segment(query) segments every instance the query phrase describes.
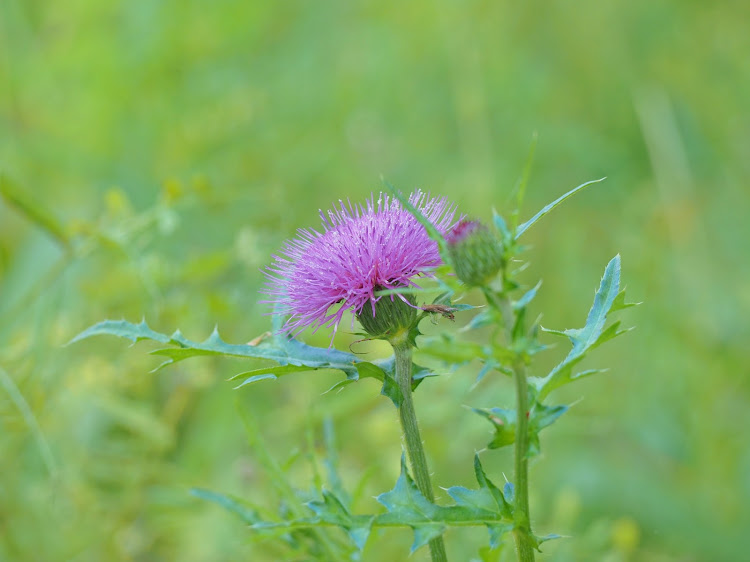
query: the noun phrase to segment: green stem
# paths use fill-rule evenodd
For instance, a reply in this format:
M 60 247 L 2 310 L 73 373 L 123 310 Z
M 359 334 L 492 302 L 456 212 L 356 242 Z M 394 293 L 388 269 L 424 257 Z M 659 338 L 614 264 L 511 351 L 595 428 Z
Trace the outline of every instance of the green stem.
M 517 357 L 512 364 L 515 385 L 517 408 L 514 459 L 515 482 L 514 489 L 514 537 L 516 545 L 518 562 L 534 562 L 535 558 L 533 535 L 531 531 L 528 487 L 528 448 L 529 444 L 528 425 L 528 414 L 529 410 L 528 395 L 528 385 L 525 364 L 521 358 Z M 511 346 L 513 342 L 513 328 L 516 320 L 510 299 L 504 294 L 499 295 L 490 289 L 486 289 L 484 293 L 489 303 L 500 311 L 505 328 L 508 345 Z
M 522 361 L 515 361 L 513 368 L 517 399 L 517 418 L 515 448 L 515 484 L 514 535 L 516 543 L 519 562 L 533 562 L 535 558 L 532 533 L 531 535 L 529 508 L 528 489 L 528 414 L 529 410 L 528 397 L 528 388 L 525 367 Z
M 399 410 L 400 420 L 405 439 L 407 452 L 417 487 L 420 491 L 430 502 L 434 502 L 434 495 L 431 483 L 424 449 L 420 434 L 412 396 L 412 348 L 408 342 L 396 343 L 392 342 L 396 361 L 396 378 L 403 398 Z M 439 536 L 429 542 L 432 562 L 447 562 L 447 558 L 443 538 Z

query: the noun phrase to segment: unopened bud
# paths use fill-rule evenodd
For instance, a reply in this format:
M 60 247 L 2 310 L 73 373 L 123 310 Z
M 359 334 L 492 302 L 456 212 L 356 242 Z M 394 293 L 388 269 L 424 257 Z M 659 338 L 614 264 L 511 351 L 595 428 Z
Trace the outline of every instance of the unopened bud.
M 446 236 L 452 265 L 458 278 L 468 286 L 481 286 L 490 283 L 503 267 L 503 251 L 501 242 L 494 232 L 478 221 L 462 220 Z

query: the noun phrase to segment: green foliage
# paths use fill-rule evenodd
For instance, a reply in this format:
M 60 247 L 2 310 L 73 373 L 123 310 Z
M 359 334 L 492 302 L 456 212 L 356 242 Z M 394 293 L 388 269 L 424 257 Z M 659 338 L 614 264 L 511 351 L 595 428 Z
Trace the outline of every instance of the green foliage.
M 361 517 L 355 518 L 344 505 L 340 499 L 332 492 L 323 489 L 321 490 L 323 501 L 311 501 L 306 504 L 318 517 L 318 521 L 322 524 L 335 526 L 346 530 L 352 541 L 359 550 L 363 550 L 370 533 L 374 517 Z M 294 525 L 294 521 L 290 524 Z
M 204 342 L 194 342 L 183 336 L 179 330 L 170 336 L 153 331 L 143 319 L 138 325 L 125 321 L 104 320 L 88 328 L 73 338 L 67 345 L 98 335 L 110 335 L 128 339 L 134 342 L 150 340 L 175 346 L 153 350 L 150 354 L 167 357 L 166 361 L 157 367 L 156 371 L 174 363 L 197 356 L 221 356 L 248 359 L 263 359 L 277 362 L 279 366 L 256 369 L 236 374 L 228 380 L 245 379 L 234 388 L 241 388 L 249 384 L 263 380 L 274 379 L 286 374 L 329 369 L 342 371 L 348 377 L 329 390 L 333 390 L 364 378 L 373 378 L 382 383 L 382 395 L 389 397 L 398 408 L 402 396 L 394 378 L 394 357 L 374 362 L 364 361 L 354 354 L 333 349 L 310 346 L 294 338 L 279 334 L 260 338 L 248 344 L 230 344 L 222 341 L 217 328 Z M 417 388 L 424 378 L 430 375 L 424 368 L 414 365 L 412 389 Z
M 544 405 L 544 400 L 551 391 L 573 380 L 599 371 L 591 370 L 573 374 L 573 367 L 583 359 L 587 352 L 626 331 L 619 329 L 619 321 L 604 329 L 610 314 L 633 305 L 625 303 L 624 291 L 620 291 L 620 259 L 619 254 L 607 265 L 584 328 L 555 333 L 568 337 L 573 345 L 572 351 L 545 377 L 527 379 L 524 372 L 532 356 L 547 348 L 538 342 L 539 326 L 535 321 L 529 330 L 525 326 L 526 311 L 540 287 L 540 282 L 515 301 L 508 294 L 518 286 L 504 271 L 500 291 L 486 286 L 484 292 L 490 306 L 489 310 L 481 313 L 468 325 L 469 329 L 495 324 L 498 328 L 505 327 L 505 342 L 501 345 L 492 340 L 487 347 L 491 353 L 500 348 L 511 355 L 504 358 L 492 357 L 493 364 L 485 360 L 485 365 L 478 375 L 478 383 L 494 363 L 505 364 L 504 373 L 512 375 L 516 383 L 517 405 L 515 409 L 496 408 L 472 408 L 475 412 L 493 424 L 494 436 L 487 446 L 491 450 L 515 444 L 515 476 L 521 493 L 527 494 L 527 459 L 540 454 L 540 431 L 555 422 L 568 410 L 568 405 Z M 530 531 L 527 496 L 516 499 L 514 525 L 519 552 L 537 549 L 542 542 L 560 537 L 555 534 L 540 538 Z M 496 220 L 496 224 L 504 225 L 506 221 Z M 450 361 L 457 358 L 443 355 Z
M 610 178 L 596 190 L 523 234 L 519 241 L 533 248 L 532 266 L 512 279 L 525 289 L 545 279 L 526 316 L 529 322 L 542 310 L 545 327 L 582 327 L 600 265 L 621 250 L 626 263 L 629 294 L 649 297 L 628 340 L 596 349 L 590 366 L 612 366 L 612 375 L 558 388 L 555 403 L 569 403 L 585 392 L 585 407 L 571 409 L 532 475 L 534 525 L 575 537 L 545 547 L 545 560 L 739 560 L 749 550 L 750 498 L 747 434 L 750 423 L 748 364 L 748 259 L 750 179 L 744 121 L 750 84 L 746 3 L 582 1 L 574 11 L 564 4 L 490 3 L 363 3 L 343 11 L 333 3 L 212 3 L 210 9 L 173 2 L 9 2 L 0 7 L 0 97 L 0 165 L 30 206 L 52 216 L 74 248 L 70 253 L 42 222 L 5 197 L 0 200 L 0 362 L 10 381 L 0 392 L 0 560 L 305 560 L 313 555 L 256 544 L 220 510 L 185 501 L 186 486 L 220 489 L 263 505 L 274 505 L 275 487 L 258 478 L 258 453 L 250 453 L 227 401 L 238 395 L 264 422 L 274 454 L 285 463 L 323 409 L 339 427 L 343 476 L 358 479 L 352 493 L 364 499 L 388 488 L 397 476 L 387 469 L 400 451 L 393 437 L 393 411 L 368 384 L 351 386 L 343 398 L 318 393 L 345 376 L 324 371 L 278 385 L 251 385 L 241 394 L 217 379 L 216 371 L 256 369 L 261 363 L 187 361 L 148 377 L 154 359 L 102 337 L 62 349 L 73 333 L 103 318 L 128 318 L 203 336 L 218 322 L 225 340 L 243 342 L 269 328 L 257 299 L 261 268 L 286 237 L 337 198 L 361 200 L 377 187 L 380 173 L 405 190 L 417 185 L 452 198 L 468 215 L 485 217 L 493 205 L 507 217 L 509 232 L 583 175 Z M 423 434 L 440 483 L 457 482 L 467 469 L 454 444 L 481 448 L 486 438 L 475 417 L 454 404 L 512 407 L 508 379 L 490 366 L 477 389 L 470 386 L 483 364 L 462 367 L 419 392 Z M 532 179 L 517 223 L 512 184 L 526 156 L 531 127 L 540 130 Z M 372 535 L 362 559 L 400 560 L 409 547 L 400 534 Z M 454 560 L 478 558 L 474 536 L 455 529 L 449 536 Z M 529 369 L 542 376 L 569 350 L 566 337 Z M 127 419 L 128 412 L 163 429 L 158 442 Z M 381 344 L 364 342 L 354 347 L 363 359 L 382 356 Z M 473 342 L 493 330 L 492 320 L 478 331 L 460 332 Z M 299 456 L 287 478 L 308 477 Z M 46 440 L 57 475 L 49 472 L 40 439 Z M 325 348 L 329 338 L 318 333 L 304 341 Z M 583 415 L 617 420 L 616 424 L 586 422 Z M 343 350 L 354 338 L 339 331 Z M 453 327 L 443 319 L 429 333 Z M 468 320 L 456 314 L 456 329 Z
M 599 179 L 586 182 L 569 191 L 551 203 L 544 207 L 530 219 L 519 225 L 515 231 L 515 238 L 516 240 L 522 236 L 526 231 L 543 217 L 567 199 L 581 190 L 590 185 L 604 181 L 605 177 Z
M 299 509 L 281 510 L 282 520 L 262 520 L 256 512 L 223 495 L 203 491 L 193 492 L 240 516 L 253 530 L 280 536 L 293 545 L 285 531 L 296 533 L 332 526 L 344 530 L 358 551 L 364 550 L 372 528 L 382 526 L 408 526 L 413 532 L 412 552 L 442 536 L 448 526 L 487 526 L 492 550 L 500 546 L 503 536 L 512 530 L 521 550 L 535 548 L 558 535 L 539 537 L 531 532 L 528 508 L 528 480 L 524 460 L 540 453 L 539 433 L 569 409 L 566 405 L 548 406 L 542 402 L 551 390 L 593 371 L 572 375 L 572 369 L 588 351 L 624 332 L 617 322 L 605 329 L 609 314 L 628 307 L 620 288 L 620 255 L 609 262 L 583 328 L 554 333 L 570 338 L 574 349 L 545 377 L 526 381 L 525 368 L 533 356 L 547 348 L 538 342 L 539 322 L 526 326 L 527 308 L 537 295 L 541 281 L 514 300 L 509 294 L 520 287 L 507 268 L 496 269 L 492 276 L 500 274 L 499 291 L 490 276 L 481 287 L 490 307 L 476 315 L 463 330 L 465 334 L 490 325 L 496 330 L 487 344 L 479 344 L 448 333 L 421 339 L 420 352 L 455 368 L 476 359 L 482 363 L 475 385 L 492 369 L 513 376 L 519 393 L 517 409 L 473 408 L 475 412 L 491 422 L 495 431 L 489 450 L 515 444 L 517 492 L 509 482 L 502 493 L 487 477 L 476 455 L 475 475 L 480 487 L 477 491 L 455 486 L 447 490 L 456 505 L 441 507 L 423 495 L 409 475 L 402 454 L 401 473 L 394 488 L 376 498 L 388 510 L 384 514 L 353 515 L 349 496 L 335 477 L 336 492 L 322 488 L 306 504 L 315 516 L 300 516 Z M 222 340 L 217 329 L 203 342 L 190 341 L 179 330 L 170 336 L 153 331 L 145 322 L 103 321 L 81 332 L 70 344 L 98 335 L 115 335 L 135 342 L 149 340 L 170 346 L 150 352 L 168 359 L 154 370 L 197 356 L 220 356 L 274 361 L 277 365 L 242 372 L 229 379 L 242 381 L 235 388 L 288 374 L 325 369 L 342 371 L 346 376 L 332 390 L 366 377 L 382 382 L 382 394 L 388 396 L 399 409 L 404 398 L 395 380 L 394 357 L 376 362 L 364 361 L 352 353 L 311 346 L 282 333 L 280 315 L 274 316 L 274 334 L 266 333 L 247 344 L 230 344 Z M 454 312 L 476 308 L 470 305 L 453 305 L 453 297 L 463 287 L 438 280 L 438 287 L 444 290 L 418 316 L 413 307 L 404 310 L 410 315 L 406 325 L 417 337 L 419 322 L 431 313 L 454 318 Z M 517 228 L 512 240 L 505 221 L 494 215 L 499 238 L 487 238 L 488 243 L 497 244 L 504 263 L 510 263 L 522 249 L 514 242 L 524 231 L 562 201 L 588 184 L 583 185 L 563 196 Z M 310 552 L 335 553 L 337 547 L 317 531 L 311 534 Z M 415 366 L 411 391 L 431 372 Z M 414 304 L 418 290 L 401 289 Z M 504 343 L 500 343 L 494 335 L 504 330 Z M 415 208 L 408 209 L 423 222 Z M 388 187 L 404 203 L 404 197 Z M 377 335 L 383 329 L 367 329 Z M 523 179 L 519 202 L 525 190 Z
M 481 409 L 474 408 L 473 411 L 491 422 L 494 427 L 495 433 L 493 438 L 486 446 L 491 449 L 496 449 L 515 443 L 517 426 L 516 422 L 517 416 L 516 410 L 511 410 L 499 408 Z M 563 414 L 568 410 L 568 406 L 561 405 L 555 406 L 547 406 L 539 402 L 534 401 L 528 416 L 529 422 L 528 431 L 529 435 L 528 458 L 540 454 L 539 432 L 544 428 L 552 424 Z
M 500 545 L 505 534 L 512 530 L 512 507 L 505 495 L 492 482 L 486 475 L 477 454 L 474 462 L 476 479 L 479 485 L 479 489 L 468 489 L 457 485 L 446 490 L 455 503 L 448 506 L 441 506 L 427 500 L 418 489 L 408 472 L 403 455 L 400 475 L 393 489 L 377 496 L 376 500 L 387 509 L 384 513 L 365 515 L 352 514 L 348 505 L 337 493 L 325 489 L 321 489 L 319 499 L 309 501 L 305 505 L 313 512 L 314 516 L 271 521 L 260 521 L 256 512 L 227 496 L 211 492 L 194 490 L 192 494 L 217 504 L 238 516 L 259 534 L 274 537 L 281 531 L 335 527 L 344 529 L 358 550 L 363 550 L 372 529 L 380 527 L 410 527 L 414 533 L 412 552 L 424 546 L 432 539 L 443 534 L 448 526 L 468 527 L 481 526 L 488 528 L 490 539 L 490 547 L 494 549 Z
M 452 335 L 443 334 L 439 343 L 436 338 L 428 339 L 421 350 L 454 368 L 475 358 L 484 364 L 477 377 L 475 385 L 492 369 L 511 375 L 515 382 L 517 406 L 514 410 L 498 408 L 472 410 L 490 421 L 495 429 L 495 435 L 487 447 L 494 449 L 514 444 L 514 474 L 518 488 L 514 502 L 513 523 L 507 527 L 514 531 L 519 562 L 534 562 L 533 548 L 538 550 L 541 543 L 559 536 L 555 534 L 540 538 L 531 531 L 529 507 L 528 458 L 540 453 L 539 431 L 553 423 L 568 410 L 567 406 L 547 406 L 541 402 L 551 390 L 593 371 L 570 375 L 573 366 L 583 359 L 586 352 L 625 331 L 618 331 L 619 321 L 604 331 L 608 313 L 630 306 L 619 291 L 620 257 L 616 256 L 607 267 L 584 328 L 559 333 L 570 337 L 574 348 L 563 361 L 538 383 L 527 378 L 526 367 L 534 355 L 547 348 L 537 341 L 540 327 L 537 320 L 527 330 L 525 321 L 528 306 L 537 294 L 541 281 L 515 301 L 510 294 L 520 287 L 506 267 L 525 249 L 515 242 L 525 231 L 562 202 L 596 180 L 573 189 L 545 207 L 531 219 L 510 231 L 505 220 L 495 212 L 494 221 L 498 237 L 490 234 L 477 238 L 478 247 L 495 257 L 497 267 L 488 268 L 482 275 L 470 275 L 461 260 L 479 258 L 478 254 L 464 256 L 454 240 L 449 248 L 452 253 L 443 257 L 455 274 L 467 287 L 480 286 L 491 309 L 479 314 L 467 327 L 467 331 L 487 326 L 495 326 L 495 332 L 486 345 L 463 341 Z M 444 529 L 437 523 L 425 529 L 415 531 L 415 541 L 412 550 L 441 535 Z M 518 207 L 522 203 L 534 148 L 533 144 L 518 191 Z M 428 501 L 426 505 L 414 500 L 409 506 L 435 520 Z M 412 205 L 408 209 L 423 225 L 426 221 Z M 494 336 L 502 330 L 506 335 L 501 345 Z M 513 213 L 513 224 L 517 224 L 518 212 Z M 491 544 L 496 546 L 496 541 L 491 537 Z M 497 284 L 494 277 L 502 277 Z M 438 560 L 433 549 L 433 560 Z M 390 192 L 397 193 L 390 185 Z
M 616 255 L 607 265 L 599 287 L 583 328 L 562 331 L 544 330 L 546 332 L 570 338 L 573 347 L 566 357 L 545 377 L 532 379 L 531 383 L 539 394 L 539 398 L 543 399 L 553 390 L 574 380 L 600 372 L 600 369 L 592 369 L 576 373 L 572 370 L 589 352 L 603 343 L 627 332 L 629 329 L 620 329 L 620 321 L 615 322 L 605 329 L 606 323 L 610 314 L 635 305 L 624 301 L 624 290 L 620 292 L 620 256 Z

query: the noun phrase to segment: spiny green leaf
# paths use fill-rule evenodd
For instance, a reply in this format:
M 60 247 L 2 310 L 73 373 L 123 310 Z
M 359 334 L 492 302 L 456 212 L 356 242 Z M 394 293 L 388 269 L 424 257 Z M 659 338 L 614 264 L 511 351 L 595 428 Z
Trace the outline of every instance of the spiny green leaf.
M 587 182 L 582 184 L 571 190 L 543 208 L 535 215 L 532 218 L 518 226 L 515 233 L 515 240 L 519 239 L 521 235 L 540 219 L 564 201 L 586 187 L 592 184 L 600 182 L 607 178 L 600 178 L 600 179 Z
M 443 292 L 436 297 L 431 304 L 443 304 L 450 305 L 451 301 L 452 293 L 450 292 Z
M 106 320 L 88 328 L 71 340 L 69 344 L 97 335 L 111 335 L 126 338 L 134 342 L 150 340 L 175 346 L 155 350 L 150 353 L 168 358 L 157 369 L 195 356 L 225 356 L 258 359 L 270 359 L 279 365 L 242 373 L 236 377 L 248 377 L 237 388 L 256 381 L 270 379 L 288 373 L 322 369 L 342 370 L 350 381 L 358 380 L 361 376 L 375 378 L 383 382 L 387 379 L 386 372 L 392 374 L 394 367 L 393 358 L 374 363 L 363 360 L 353 354 L 329 348 L 320 348 L 307 345 L 295 339 L 280 335 L 262 340 L 256 344 L 230 344 L 223 341 L 216 328 L 209 338 L 202 342 L 195 342 L 188 339 L 178 330 L 171 336 L 155 332 L 143 320 L 139 325 L 124 321 Z M 423 372 L 423 368 L 415 366 L 415 372 Z M 424 377 L 414 381 L 415 388 Z
M 503 366 L 498 362 L 493 359 L 489 359 L 484 362 L 482 367 L 478 373 L 476 378 L 471 388 L 473 390 L 483 379 L 489 371 L 495 370 L 502 373 L 507 376 L 512 375 L 512 371 L 506 367 Z
M 394 379 L 395 362 L 393 357 L 375 362 L 365 361 L 354 354 L 333 349 L 310 346 L 290 337 L 279 335 L 263 339 L 254 344 L 230 344 L 223 341 L 216 328 L 204 342 L 195 342 L 188 339 L 178 330 L 171 336 L 156 332 L 147 326 L 145 320 L 136 325 L 126 321 L 105 320 L 87 329 L 71 340 L 68 345 L 96 335 L 112 335 L 129 339 L 133 341 L 150 340 L 175 346 L 155 350 L 150 353 L 168 358 L 156 370 L 186 359 L 199 356 L 225 356 L 242 358 L 265 359 L 275 361 L 278 365 L 240 373 L 231 379 L 247 377 L 237 388 L 262 380 L 274 379 L 285 374 L 326 369 L 341 370 L 348 378 L 336 384 L 329 391 L 342 387 L 361 378 L 375 378 L 383 383 L 382 394 L 390 398 L 398 408 L 401 400 L 400 391 Z M 412 389 L 416 389 L 423 379 L 433 375 L 429 370 L 415 364 L 413 370 Z
M 541 553 L 542 551 L 540 547 L 542 544 L 549 541 L 564 538 L 558 534 L 549 534 L 544 536 L 533 535 L 531 536 L 532 540 L 532 545 L 537 551 Z
M 575 380 L 596 374 L 606 373 L 610 369 L 604 369 L 591 369 L 575 373 L 575 374 L 571 375 L 571 380 Z
M 488 488 L 482 488 L 475 490 L 468 489 L 461 486 L 453 486 L 446 490 L 449 495 L 459 506 L 471 508 L 478 511 L 485 511 L 489 513 L 493 513 L 497 510 L 497 506 L 495 500 L 490 492 Z
M 426 521 L 432 521 L 438 509 L 439 508 L 422 495 L 407 472 L 405 458 L 402 454 L 401 463 L 401 472 L 399 477 L 393 490 L 381 494 L 376 498 L 378 502 L 385 506 L 391 514 L 403 516 L 412 519 L 422 519 Z
M 552 424 L 563 414 L 570 408 L 564 405 L 552 406 L 547 406 L 537 402 L 533 407 L 530 417 L 530 423 L 535 429 L 540 430 Z
M 361 379 L 370 378 L 377 380 L 383 383 L 387 377 L 386 372 L 392 372 L 395 364 L 391 358 L 381 362 L 381 367 L 372 363 L 366 362 L 357 363 L 355 366 L 358 376 L 353 376 L 347 375 L 348 378 L 338 382 L 328 389 L 324 394 L 340 389 Z M 418 368 L 415 364 L 412 368 L 415 372 Z M 399 403 L 394 401 L 398 408 Z M 381 394 L 387 395 L 381 391 Z
M 529 418 L 529 445 L 527 453 L 527 457 L 532 457 L 538 455 L 541 451 L 539 435 L 540 431 L 553 423 L 563 414 L 567 411 L 569 407 L 564 405 L 553 406 L 549 406 L 536 402 L 532 408 Z
M 410 527 L 414 533 L 413 552 L 444 532 L 449 526 L 484 526 L 488 528 L 492 544 L 498 545 L 503 534 L 513 528 L 512 507 L 504 495 L 487 477 L 477 456 L 475 460 L 475 473 L 480 486 L 478 490 L 455 487 L 447 491 L 456 502 L 453 506 L 439 506 L 428 500 L 422 495 L 408 473 L 403 455 L 400 475 L 393 489 L 380 495 L 376 498 L 388 511 L 377 515 L 352 515 L 339 495 L 324 490 L 321 498 L 307 503 L 308 507 L 315 513 L 315 517 L 284 518 L 281 522 L 255 522 L 250 528 L 266 533 L 272 532 L 301 530 L 327 526 L 335 526 L 345 529 L 360 550 L 364 545 L 371 529 L 375 527 Z
M 433 539 L 443 534 L 445 530 L 445 526 L 438 523 L 425 523 L 414 528 L 414 540 L 409 552 L 412 554 L 418 549 L 426 544 Z
M 544 331 L 557 335 L 562 335 L 568 337 L 572 344 L 572 349 L 562 362 L 557 365 L 547 376 L 542 378 L 534 377 L 530 379 L 530 383 L 538 392 L 540 402 L 554 389 L 571 381 L 591 373 L 591 371 L 574 374 L 573 367 L 581 361 L 587 352 L 609 340 L 628 331 L 619 329 L 620 323 L 616 322 L 605 330 L 604 327 L 611 312 L 627 307 L 624 301 L 624 292 L 619 291 L 621 263 L 620 256 L 616 255 L 609 263 L 606 268 L 592 305 L 583 328 L 560 331 L 550 330 Z
M 538 290 L 542 284 L 541 279 L 537 284 L 537 285 L 528 291 L 517 301 L 513 302 L 513 308 L 516 310 L 520 310 L 525 308 L 533 299 L 536 295 Z
M 403 401 L 403 396 L 400 388 L 395 378 L 395 356 L 391 357 L 380 362 L 380 366 L 365 362 L 359 363 L 356 365 L 360 378 L 374 378 L 382 382 L 381 395 L 388 397 L 398 409 Z M 429 370 L 414 363 L 412 365 L 412 377 L 411 386 L 413 392 L 424 379 L 435 375 Z
M 339 369 L 352 374 L 355 370 L 355 364 L 361 361 L 353 354 L 330 348 L 322 348 L 310 346 L 292 338 L 281 336 L 261 341 L 258 345 L 238 344 L 228 344 L 221 339 L 218 330 L 214 330 L 210 337 L 202 343 L 192 342 L 177 332 L 171 338 L 191 353 L 198 355 L 208 352 L 209 354 L 256 358 L 267 358 L 278 362 L 283 365 L 290 364 L 310 367 Z M 155 354 L 171 356 L 163 350 L 156 350 Z M 179 355 L 176 360 L 182 360 L 188 357 Z
M 516 410 L 511 410 L 499 408 L 473 409 L 474 412 L 489 420 L 493 424 L 495 431 L 493 438 L 487 446 L 490 450 L 514 444 L 516 439 L 517 415 Z M 539 440 L 539 432 L 544 428 L 550 425 L 568 410 L 568 406 L 561 405 L 555 406 L 549 406 L 533 401 L 532 406 L 528 414 L 529 419 L 528 428 L 529 448 L 527 453 L 529 457 L 537 455 L 540 451 Z
M 633 327 L 625 329 L 620 329 L 621 321 L 618 320 L 602 331 L 593 344 L 589 347 L 589 351 L 614 338 L 635 329 Z
M 337 496 L 333 493 L 326 490 L 322 490 L 323 501 L 311 501 L 307 503 L 308 507 L 315 512 L 321 521 L 337 526 L 346 530 L 352 540 L 360 551 L 364 548 L 366 542 L 371 530 L 372 523 L 374 516 L 367 518 L 357 518 L 353 517 Z
M 440 507 L 426 499 L 417 488 L 407 472 L 404 459 L 402 455 L 401 473 L 393 490 L 380 495 L 376 499 L 388 509 L 388 514 L 377 518 L 375 524 L 393 520 L 408 524 L 415 530 L 414 550 L 442 533 L 445 527 L 451 525 L 474 525 L 481 524 L 494 527 L 502 523 L 509 523 L 512 519 L 512 508 L 505 500 L 503 495 L 485 474 L 478 457 L 475 455 L 475 473 L 480 486 L 480 490 L 470 490 L 460 487 L 453 487 L 447 491 L 456 502 L 456 506 Z
M 70 345 L 87 338 L 98 335 L 112 335 L 128 339 L 134 342 L 145 340 L 150 340 L 157 341 L 161 343 L 169 343 L 171 339 L 167 336 L 156 332 L 150 329 L 143 319 L 139 324 L 135 324 L 122 320 L 118 321 L 110 320 L 105 320 L 94 325 L 88 328 L 69 341 L 66 345 Z
M 517 416 L 515 410 L 510 410 L 498 408 L 484 409 L 480 409 L 474 408 L 473 411 L 488 420 L 493 424 L 495 431 L 493 438 L 487 446 L 488 448 L 493 449 L 499 448 L 513 444 L 515 440 Z
M 399 409 L 403 401 L 403 394 L 394 376 L 384 376 L 383 383 L 381 390 L 381 395 L 388 397 L 394 404 Z
M 499 524 L 489 524 L 487 525 L 489 533 L 489 547 L 492 549 L 497 549 L 501 544 L 505 535 L 513 530 L 513 523 L 501 523 Z
M 557 534 L 547 534 L 549 535 L 541 536 L 535 536 L 534 538 L 536 539 L 537 545 L 537 550 L 541 551 L 542 550 L 538 549 L 538 545 L 540 545 L 546 542 L 563 538 L 561 535 Z
M 474 463 L 475 476 L 480 488 L 487 489 L 490 493 L 497 507 L 497 511 L 504 517 L 512 520 L 513 514 L 513 509 L 512 504 L 508 502 L 505 496 L 486 475 L 480 460 L 478 454 L 475 454 Z
M 393 357 L 380 361 L 378 366 L 372 363 L 366 362 L 357 363 L 355 367 L 358 373 L 358 377 L 350 377 L 338 382 L 324 393 L 328 393 L 342 388 L 361 379 L 370 378 L 376 379 L 382 383 L 381 391 L 381 395 L 388 397 L 397 408 L 400 407 L 403 397 L 400 388 L 397 383 L 394 376 L 395 363 Z M 423 380 L 429 377 L 437 376 L 435 373 L 425 368 L 413 363 L 412 370 L 412 392 L 416 389 Z
M 563 337 L 570 337 L 570 334 L 571 330 L 558 330 L 550 329 L 543 327 L 540 329 L 545 333 L 546 333 Z
M 483 546 L 478 549 L 479 562 L 501 562 L 503 552 L 507 543 L 501 542 L 496 549 L 490 546 Z
M 632 307 L 639 306 L 642 302 L 634 303 L 625 303 L 625 290 L 621 290 L 617 295 L 612 305 L 610 312 L 614 312 Z
M 575 350 L 586 348 L 594 344 L 601 333 L 609 313 L 619 292 L 620 270 L 620 256 L 616 255 L 610 262 L 606 268 L 592 306 L 587 317 L 585 326 L 580 329 L 567 331 Z
M 451 304 L 450 307 L 455 311 L 461 311 L 461 312 L 474 309 L 477 308 L 481 308 L 481 306 L 469 305 L 470 304 L 454 303 L 456 304 Z
M 379 495 L 376 499 L 388 510 L 389 514 L 399 519 L 405 519 L 420 522 L 416 525 L 410 525 L 414 533 L 414 541 L 411 548 L 411 553 L 443 533 L 445 529 L 444 525 L 435 521 L 439 516 L 440 508 L 431 502 L 419 491 L 407 472 L 404 455 L 401 456 L 401 472 L 393 490 Z
M 240 373 L 231 377 L 227 380 L 232 381 L 241 378 L 245 378 L 235 389 L 260 380 L 275 379 L 282 375 L 293 373 L 304 372 L 314 370 L 314 368 L 304 366 L 286 365 L 281 365 L 272 367 L 257 369 Z
M 493 500 L 495 510 L 499 510 L 505 520 L 504 522 L 487 523 L 487 526 L 490 538 L 490 548 L 496 548 L 502 541 L 503 535 L 513 529 L 513 510 L 512 499 L 509 501 L 504 493 L 500 491 L 488 477 L 484 471 L 478 454 L 475 454 L 474 464 L 475 476 L 480 487 L 480 490 L 485 490 Z
M 539 322 L 540 318 L 538 317 L 534 322 L 531 327 L 523 336 L 523 337 L 514 344 L 514 349 L 518 352 L 521 357 L 530 357 L 548 349 L 549 346 L 540 342 L 538 338 L 540 327 Z
M 515 320 L 512 329 L 512 335 L 511 340 L 514 342 L 520 342 L 525 339 L 525 325 L 526 307 L 520 308 L 515 316 Z
M 493 222 L 496 228 L 500 234 L 504 247 L 508 247 L 506 246 L 513 243 L 513 237 L 511 232 L 504 218 L 493 208 Z
M 371 531 L 371 527 L 372 519 L 369 520 L 369 525 L 363 526 L 354 527 L 347 529 L 348 534 L 351 539 L 361 552 L 363 550 Z
M 374 363 L 362 361 L 363 362 L 356 363 L 355 367 L 360 378 L 371 378 L 382 381 L 385 375 L 386 369 L 390 371 L 391 367 L 390 362 L 384 362 L 382 367 L 374 364 Z

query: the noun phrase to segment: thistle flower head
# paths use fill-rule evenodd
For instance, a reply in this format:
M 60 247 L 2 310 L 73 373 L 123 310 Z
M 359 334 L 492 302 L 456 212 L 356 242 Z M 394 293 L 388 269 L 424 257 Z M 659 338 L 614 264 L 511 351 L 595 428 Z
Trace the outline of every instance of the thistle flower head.
M 461 220 L 451 231 L 446 238 L 449 253 L 453 268 L 458 278 L 469 286 L 481 286 L 491 281 L 503 267 L 503 253 L 502 246 L 495 232 L 491 230 L 481 223 L 473 220 Z
M 419 285 L 414 281 L 442 263 L 436 242 L 430 239 L 423 226 L 395 199 L 381 193 L 375 198 L 374 194 L 363 206 L 340 201 L 337 207 L 326 213 L 320 211 L 322 230 L 300 229 L 296 238 L 286 242 L 280 254 L 273 256 L 275 262 L 265 270 L 267 280 L 264 291 L 271 298 L 265 302 L 275 305 L 274 313 L 290 316 L 282 330 L 296 334 L 309 326 L 316 330 L 322 326 L 333 327 L 335 333 L 346 310 L 358 315 L 369 305 L 372 316 L 376 316 L 376 305 L 380 299 L 400 299 L 405 305 L 415 306 L 400 295 L 376 296 L 375 291 Z M 433 198 L 421 191 L 415 191 L 408 199 L 444 235 L 453 225 L 455 207 L 444 198 Z

